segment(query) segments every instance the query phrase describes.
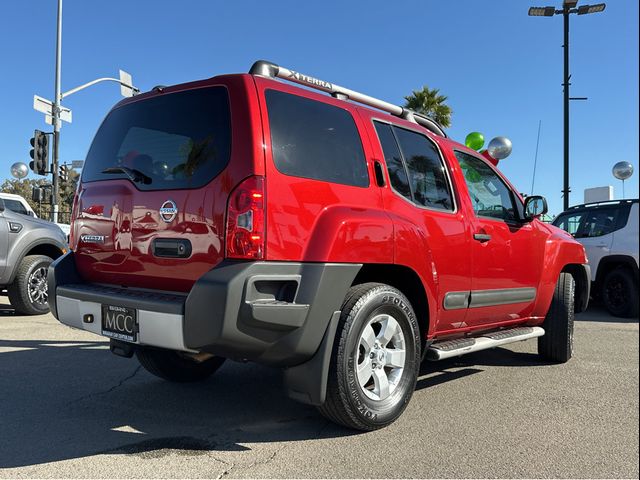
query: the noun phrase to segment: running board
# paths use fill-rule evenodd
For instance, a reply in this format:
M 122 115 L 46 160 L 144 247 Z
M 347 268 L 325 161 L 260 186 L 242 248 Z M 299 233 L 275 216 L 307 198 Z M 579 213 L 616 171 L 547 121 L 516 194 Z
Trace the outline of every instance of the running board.
M 540 327 L 518 327 L 516 328 L 501 330 L 483 334 L 477 337 L 468 337 L 435 343 L 430 346 L 427 351 L 426 358 L 429 360 L 435 361 L 458 356 L 473 352 L 493 348 L 507 344 L 525 340 L 542 336 L 545 334 L 544 329 Z

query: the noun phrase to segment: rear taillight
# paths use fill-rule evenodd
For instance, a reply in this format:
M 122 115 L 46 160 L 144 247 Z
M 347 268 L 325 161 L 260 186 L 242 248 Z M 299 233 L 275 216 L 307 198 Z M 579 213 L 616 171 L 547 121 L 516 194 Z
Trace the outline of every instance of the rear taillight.
M 265 203 L 264 178 L 259 176 L 252 176 L 240 183 L 232 192 L 229 198 L 227 212 L 226 247 L 226 254 L 227 258 L 251 259 L 264 259 L 265 233 Z
M 72 206 L 70 222 L 70 231 L 68 240 L 68 244 L 71 250 L 75 249 L 76 247 L 74 243 L 75 239 L 74 230 L 74 221 L 78 213 L 77 211 L 80 193 L 81 192 L 80 181 L 78 182 L 74 196 Z

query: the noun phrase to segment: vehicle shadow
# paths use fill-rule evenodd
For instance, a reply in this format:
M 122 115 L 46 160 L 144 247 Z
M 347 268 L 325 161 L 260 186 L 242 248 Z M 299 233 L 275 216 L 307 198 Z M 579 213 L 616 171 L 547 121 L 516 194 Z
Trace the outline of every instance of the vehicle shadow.
M 639 323 L 639 317 L 631 318 L 616 317 L 610 314 L 600 302 L 591 300 L 588 308 L 585 312 L 575 315 L 575 321 L 603 322 L 608 323 Z
M 104 342 L 0 341 L 0 409 L 3 417 L 0 423 L 0 468 L 18 467 L 105 453 L 120 453 L 161 456 L 174 449 L 192 455 L 217 450 L 234 451 L 247 450 L 243 443 L 286 441 L 349 435 L 355 433 L 328 423 L 311 407 L 290 400 L 283 394 L 280 370 L 228 361 L 209 381 L 197 384 L 174 384 L 155 378 L 142 369 L 136 360 L 119 358 L 109 353 Z
M 197 384 L 174 384 L 155 378 L 142 369 L 135 359 L 124 359 L 108 353 L 106 342 L 12 341 L 0 340 L 0 410 L 3 416 L 0 426 L 0 468 L 18 467 L 102 454 L 134 454 L 145 458 L 164 456 L 176 450 L 185 455 L 199 455 L 212 451 L 240 451 L 249 449 L 245 444 L 341 437 L 359 433 L 332 424 L 321 417 L 315 408 L 292 401 L 284 395 L 280 370 L 228 361 L 209 381 Z M 424 389 L 482 372 L 481 365 L 541 365 L 528 354 L 498 349 L 436 363 L 424 362 L 416 389 Z

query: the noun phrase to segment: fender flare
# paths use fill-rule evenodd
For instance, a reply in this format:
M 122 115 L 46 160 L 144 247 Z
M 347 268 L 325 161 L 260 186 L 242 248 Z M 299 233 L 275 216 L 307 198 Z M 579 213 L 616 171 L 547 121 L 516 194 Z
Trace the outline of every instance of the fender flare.
M 25 247 L 21 248 L 18 254 L 14 257 L 17 261 L 13 262 L 13 267 L 11 271 L 11 274 L 7 280 L 6 284 L 11 284 L 14 280 L 17 273 L 17 268 L 28 253 L 29 251 L 38 246 L 43 245 L 50 245 L 56 248 L 60 251 L 60 256 L 64 255 L 66 250 L 67 250 L 67 246 L 51 238 L 42 238 L 31 242 Z M 8 257 L 12 255 L 9 253 Z

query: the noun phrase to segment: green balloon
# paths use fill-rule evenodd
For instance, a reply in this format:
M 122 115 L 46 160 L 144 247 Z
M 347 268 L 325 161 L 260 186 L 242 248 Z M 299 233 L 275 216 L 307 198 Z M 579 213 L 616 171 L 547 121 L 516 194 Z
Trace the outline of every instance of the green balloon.
M 465 145 L 470 148 L 477 151 L 483 147 L 484 143 L 484 136 L 479 132 L 472 132 L 466 136 L 465 141 Z

